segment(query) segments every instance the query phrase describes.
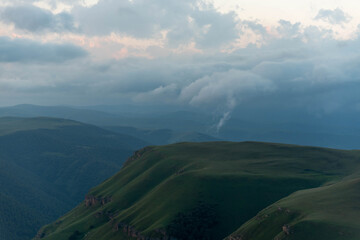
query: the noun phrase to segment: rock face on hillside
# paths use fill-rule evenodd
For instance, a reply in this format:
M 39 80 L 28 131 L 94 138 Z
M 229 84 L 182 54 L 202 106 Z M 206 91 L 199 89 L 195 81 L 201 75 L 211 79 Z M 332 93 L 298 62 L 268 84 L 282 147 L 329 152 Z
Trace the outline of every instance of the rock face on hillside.
M 282 228 L 283 232 L 287 235 L 290 235 L 291 231 L 290 226 L 286 224 L 286 226 L 285 224 Z
M 243 240 L 245 239 L 241 236 L 231 236 L 227 239 L 230 240 Z
M 127 235 L 128 236 L 134 238 L 136 238 L 136 240 L 176 240 L 178 239 L 170 236 L 169 237 L 165 230 L 156 230 L 157 237 L 148 237 L 141 234 L 141 232 L 137 231 L 134 226 L 129 225 L 124 223 L 116 223 L 113 228 L 115 232 L 120 231 L 121 231 Z
M 98 204 L 104 205 L 112 201 L 112 197 L 97 197 L 90 195 L 89 195 L 85 197 L 85 206 L 87 207 L 96 206 Z
M 152 237 L 147 237 L 141 234 L 141 232 L 137 230 L 136 229 L 135 227 L 125 223 L 114 223 L 114 218 L 116 215 L 112 214 L 114 213 L 108 212 L 98 211 L 95 215 L 96 218 L 100 218 L 100 217 L 104 216 L 108 219 L 109 223 L 113 225 L 113 231 L 116 232 L 121 231 L 127 235 L 129 237 L 135 238 L 138 240 L 176 240 L 176 238 L 168 236 L 167 232 L 164 230 L 157 230 L 156 233 L 158 236 L 154 238 Z M 85 198 L 84 202 L 85 206 L 90 208 L 91 207 L 103 206 L 112 201 L 112 197 L 98 197 L 91 195 L 87 195 Z M 41 239 L 44 235 L 45 234 L 39 233 L 38 232 L 37 238 Z
M 134 153 L 131 157 L 130 156 L 124 164 L 123 167 L 125 167 L 130 163 L 135 160 L 141 158 L 143 154 L 152 150 L 152 147 L 145 147 L 135 152 Z
M 35 239 L 43 239 L 41 238 L 45 237 L 45 233 L 44 233 L 41 231 L 39 231 L 35 237 Z

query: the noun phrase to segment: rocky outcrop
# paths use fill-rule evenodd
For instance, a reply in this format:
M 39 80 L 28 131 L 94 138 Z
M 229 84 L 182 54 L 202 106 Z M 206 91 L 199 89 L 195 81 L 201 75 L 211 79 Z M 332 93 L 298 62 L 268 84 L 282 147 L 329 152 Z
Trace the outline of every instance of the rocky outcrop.
M 278 207 L 277 210 L 279 212 L 284 212 L 289 214 L 290 212 L 291 214 L 291 210 L 286 208 Z
M 87 195 L 85 198 L 85 206 L 88 207 L 95 206 L 99 204 L 102 206 L 112 201 L 112 197 L 96 197 L 92 195 Z
M 44 229 L 40 229 L 37 233 L 35 237 L 33 238 L 36 239 L 42 239 L 46 236 L 46 232 L 45 234 Z M 58 225 L 59 225 L 63 222 L 60 220 L 57 221 L 53 224 Z
M 179 175 L 180 175 L 185 172 L 185 168 L 182 168 L 178 170 L 175 174 L 176 176 Z
M 166 231 L 160 229 L 155 231 L 157 237 L 150 237 L 142 235 L 141 232 L 137 231 L 133 226 L 123 223 L 116 223 L 113 227 L 114 232 L 121 231 L 127 235 L 128 236 L 136 239 L 137 240 L 177 240 L 177 239 L 167 235 Z
M 98 202 L 96 197 L 92 196 L 86 196 L 85 199 L 85 205 L 86 207 L 95 206 Z
M 40 230 L 35 237 L 35 239 L 41 239 L 45 237 L 45 233 L 41 230 Z
M 144 153 L 148 152 L 148 151 L 152 150 L 152 147 L 147 147 L 143 148 L 135 152 L 134 153 L 132 156 L 127 159 L 123 165 L 123 167 L 125 167 L 131 163 L 133 161 L 139 158 L 144 155 Z
M 286 224 L 282 227 L 282 231 L 287 235 L 290 235 L 291 231 L 290 226 L 287 224 Z
M 113 212 L 109 211 L 99 211 L 94 214 L 95 218 L 100 218 L 104 217 L 106 218 L 111 222 L 113 221 L 116 216 L 117 215 Z
M 231 236 L 227 239 L 230 240 L 246 240 L 241 236 Z

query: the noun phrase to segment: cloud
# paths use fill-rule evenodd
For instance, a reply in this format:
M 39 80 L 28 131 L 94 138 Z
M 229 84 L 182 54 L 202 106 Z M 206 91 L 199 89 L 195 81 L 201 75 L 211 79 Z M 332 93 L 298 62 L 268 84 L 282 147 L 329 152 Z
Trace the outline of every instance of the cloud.
M 301 30 L 301 23 L 299 22 L 293 24 L 289 21 L 287 21 L 282 19 L 280 20 L 279 21 L 279 25 L 276 29 L 279 34 L 284 37 L 289 38 L 299 37 Z
M 140 93 L 136 95 L 133 99 L 137 102 L 145 102 L 147 101 L 155 103 L 156 102 L 162 102 L 165 100 L 169 103 L 176 103 L 176 99 L 174 99 L 174 94 L 176 97 L 177 91 L 178 93 L 178 88 L 177 84 L 173 83 L 170 84 L 166 86 L 162 85 L 148 92 Z
M 248 28 L 249 28 L 254 31 L 254 32 L 259 34 L 262 35 L 266 35 L 268 34 L 265 26 L 264 26 L 256 21 L 247 20 L 243 20 L 241 23 L 242 25 L 247 27 Z
M 238 37 L 238 33 L 236 15 L 232 12 L 224 14 L 217 12 L 215 8 L 211 5 L 206 5 L 202 4 L 198 1 L 185 0 L 181 1 L 175 0 L 157 0 L 151 1 L 135 0 L 131 1 L 125 0 L 104 0 L 91 7 L 75 6 L 72 12 L 75 19 L 80 25 L 84 33 L 88 35 L 107 35 L 113 32 L 131 36 L 138 38 L 162 38 L 162 34 L 166 34 L 168 45 L 175 46 L 194 42 L 200 47 L 208 48 L 211 47 L 217 47 L 230 42 Z
M 282 20 L 271 30 L 258 22 L 242 21 L 249 28 L 264 36 L 262 44 L 252 45 L 229 52 L 221 52 L 218 46 L 232 38 L 235 22 L 232 15 L 222 15 L 211 8 L 204 8 L 192 5 L 187 1 L 166 1 L 162 7 L 157 0 L 150 10 L 160 14 L 142 14 L 147 2 L 134 1 L 133 3 L 122 1 L 105 0 L 87 9 L 81 7 L 74 10 L 74 18 L 80 21 L 81 14 L 99 13 L 99 21 L 105 21 L 95 27 L 92 22 L 83 25 L 87 34 L 107 34 L 112 31 L 121 32 L 135 35 L 141 38 L 154 37 L 162 29 L 166 30 L 167 42 L 175 45 L 197 40 L 197 45 L 208 49 L 192 55 L 175 54 L 160 41 L 158 47 L 145 47 L 145 51 L 164 51 L 159 58 L 149 59 L 138 57 L 114 60 L 103 60 L 83 58 L 87 54 L 81 48 L 70 45 L 42 44 L 34 41 L 5 38 L 0 38 L 0 91 L 12 93 L 22 99 L 38 99 L 37 103 L 50 104 L 109 104 L 132 103 L 172 105 L 174 110 L 185 107 L 215 113 L 214 129 L 220 129 L 232 117 L 245 107 L 256 113 L 259 105 L 264 107 L 258 112 L 285 113 L 291 111 L 331 114 L 345 108 L 358 107 L 360 99 L 356 90 L 360 88 L 359 69 L 360 39 L 342 41 L 334 40 L 331 29 L 307 26 Z M 216 33 L 221 24 L 228 22 L 224 39 L 217 39 Z M 118 12 L 120 5 L 127 14 L 141 15 L 146 19 L 112 15 Z M 108 41 L 110 51 L 116 46 L 132 50 L 124 43 Z M 107 25 L 106 12 L 115 19 Z M 129 19 L 137 21 L 131 30 Z M 96 6 L 103 8 L 104 13 L 95 11 Z M 214 42 L 206 40 L 213 33 Z M 190 11 L 191 17 L 184 17 L 184 13 Z M 96 46 L 94 51 L 104 51 Z M 175 34 L 178 30 L 175 26 L 179 28 L 179 37 Z M 114 3 L 112 10 L 108 3 Z M 43 64 L 49 62 L 62 64 Z M 23 64 L 31 62 L 36 64 Z
M 341 25 L 345 23 L 348 23 L 352 18 L 352 17 L 339 8 L 337 8 L 333 10 L 325 9 L 320 9 L 317 15 L 314 19 L 317 20 L 321 20 L 329 23 L 335 25 Z
M 47 10 L 31 5 L 22 5 L 20 6 L 10 6 L 6 7 L 0 11 L 0 20 L 8 24 L 13 24 L 17 29 L 24 30 L 31 32 L 43 32 L 48 31 L 55 32 L 76 31 L 77 29 L 75 26 L 72 15 L 68 13 L 63 12 L 58 14 L 54 14 Z
M 180 99 L 194 105 L 209 104 L 227 102 L 231 99 L 240 99 L 255 93 L 272 90 L 274 87 L 271 81 L 253 73 L 246 71 L 232 69 L 226 72 L 216 72 L 211 75 L 196 80 L 187 86 L 183 88 L 180 95 Z
M 49 44 L 51 43 L 42 44 L 35 41 L 22 39 L 12 39 L 5 37 L 0 37 L 0 62 L 19 62 L 26 63 L 30 62 L 39 63 L 63 62 L 69 60 L 84 57 L 88 53 L 81 48 L 77 46 L 69 44 Z
M 271 81 L 248 71 L 244 71 L 232 69 L 225 72 L 217 72 L 196 80 L 183 88 L 179 96 L 180 101 L 188 102 L 191 105 L 204 108 L 210 107 L 215 115 L 220 115 L 220 118 L 215 127 L 218 132 L 231 117 L 232 112 L 236 106 L 238 104 L 244 99 L 269 91 L 273 91 L 276 87 Z

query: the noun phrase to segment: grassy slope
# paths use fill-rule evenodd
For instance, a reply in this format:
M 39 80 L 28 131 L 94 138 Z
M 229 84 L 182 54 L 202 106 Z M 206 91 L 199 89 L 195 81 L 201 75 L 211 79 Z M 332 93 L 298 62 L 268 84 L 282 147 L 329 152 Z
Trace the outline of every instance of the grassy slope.
M 241 236 L 244 240 L 248 239 L 255 240 L 279 239 L 296 240 L 306 239 L 311 240 L 323 239 L 330 240 L 355 240 L 360 239 L 360 211 L 359 207 L 360 197 L 360 178 L 353 178 L 344 180 L 334 184 L 306 190 L 299 191 L 277 202 L 263 210 L 255 217 L 242 226 L 236 232 L 231 235 L 236 236 Z M 288 235 L 281 230 L 284 225 L 290 225 L 290 234 Z
M 85 207 L 83 203 L 53 224 L 47 226 L 42 229 L 46 239 L 57 240 L 67 239 L 76 231 L 88 237 L 84 239 L 94 239 L 105 240 L 126 239 L 120 231 L 115 233 L 112 229 L 114 224 L 120 222 L 130 224 L 147 236 L 155 235 L 154 230 L 166 228 L 176 217 L 178 213 L 186 213 L 197 207 L 200 201 L 213 207 L 215 217 L 218 221 L 217 225 L 209 229 L 211 239 L 220 239 L 226 237 L 247 221 L 257 214 L 260 210 L 298 190 L 317 187 L 332 181 L 337 181 L 353 173 L 360 163 L 357 152 L 285 145 L 247 142 L 243 143 L 214 142 L 212 143 L 183 143 L 160 147 L 152 147 L 146 150 L 141 156 L 129 161 L 123 169 L 113 177 L 90 191 L 89 195 L 100 197 L 112 197 L 113 201 L 103 206 Z M 116 217 L 110 223 L 106 214 L 99 216 L 100 213 L 110 213 Z
M 145 143 L 129 136 L 112 133 L 99 128 L 73 121 L 49 118 L 0 118 L 0 239 L 10 240 L 15 239 L 29 239 L 35 234 L 39 227 L 55 219 L 76 205 L 76 203 L 82 200 L 85 193 L 93 186 L 101 182 L 119 170 L 123 162 L 135 149 L 144 145 Z

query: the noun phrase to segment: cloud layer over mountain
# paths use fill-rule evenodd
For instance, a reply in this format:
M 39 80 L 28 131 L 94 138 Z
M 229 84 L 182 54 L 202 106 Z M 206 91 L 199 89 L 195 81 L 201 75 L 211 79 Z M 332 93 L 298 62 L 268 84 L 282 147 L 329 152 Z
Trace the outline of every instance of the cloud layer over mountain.
M 312 17 L 313 25 L 279 18 L 276 25 L 269 25 L 258 19 L 245 19 L 236 10 L 221 11 L 208 1 L 186 1 L 102 0 L 93 2 L 69 1 L 44 1 L 40 2 L 22 1 L 4 2 L 0 7 L 0 24 L 8 31 L 0 31 L 0 99 L 5 105 L 26 102 L 41 104 L 77 104 L 81 105 L 135 103 L 171 105 L 175 108 L 196 108 L 217 113 L 223 119 L 229 118 L 233 110 L 244 105 L 248 107 L 261 102 L 274 109 L 285 107 L 301 109 L 318 115 L 329 114 L 345 108 L 358 112 L 360 101 L 356 90 L 360 87 L 358 62 L 360 40 L 357 30 L 347 37 L 339 37 L 339 31 L 346 28 L 347 24 L 356 24 L 356 20 L 341 8 L 319 9 Z

